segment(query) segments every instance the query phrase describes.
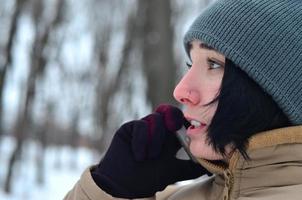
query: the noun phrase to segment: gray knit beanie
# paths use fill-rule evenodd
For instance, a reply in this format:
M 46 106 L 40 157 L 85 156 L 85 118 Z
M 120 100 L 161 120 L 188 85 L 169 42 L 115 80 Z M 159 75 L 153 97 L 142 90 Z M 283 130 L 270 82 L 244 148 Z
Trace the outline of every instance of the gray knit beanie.
M 207 8 L 194 22 L 186 34 L 184 40 L 186 51 L 188 53 L 188 45 L 192 40 L 197 39 L 207 44 L 223 54 L 237 65 L 244 71 L 270 95 L 288 117 L 293 124 L 297 125 L 302 124 L 302 0 L 218 0 Z

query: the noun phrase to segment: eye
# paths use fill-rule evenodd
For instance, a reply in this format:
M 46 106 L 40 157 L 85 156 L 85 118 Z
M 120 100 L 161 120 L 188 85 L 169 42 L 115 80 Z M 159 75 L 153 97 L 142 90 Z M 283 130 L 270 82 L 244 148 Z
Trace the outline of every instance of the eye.
M 192 66 L 192 63 L 188 62 L 186 62 L 186 66 L 188 67 L 189 70 Z
M 215 69 L 217 69 L 223 67 L 224 65 L 219 62 L 215 61 L 211 59 L 208 59 L 209 68 L 210 70 Z

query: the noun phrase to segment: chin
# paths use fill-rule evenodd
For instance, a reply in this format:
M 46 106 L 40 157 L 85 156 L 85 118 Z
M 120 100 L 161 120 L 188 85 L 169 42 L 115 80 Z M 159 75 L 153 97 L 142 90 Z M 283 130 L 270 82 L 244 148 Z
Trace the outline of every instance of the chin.
M 193 143 L 191 144 L 190 145 L 190 150 L 191 152 L 195 157 L 210 160 L 222 160 L 223 158 L 223 156 L 215 151 L 214 150 L 212 147 L 208 146 L 204 147 L 204 146 L 197 145 Z

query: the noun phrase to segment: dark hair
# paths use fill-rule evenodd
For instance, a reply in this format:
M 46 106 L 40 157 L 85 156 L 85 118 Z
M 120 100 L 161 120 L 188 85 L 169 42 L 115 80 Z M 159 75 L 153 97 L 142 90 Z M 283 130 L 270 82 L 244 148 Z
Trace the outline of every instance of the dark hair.
M 249 159 L 249 158 L 246 152 L 246 145 L 250 137 L 259 132 L 284 127 L 290 125 L 289 119 L 287 117 L 273 100 L 271 96 L 264 92 L 260 86 L 230 60 L 226 59 L 224 75 L 219 93 L 215 99 L 205 106 L 209 106 L 213 103 L 218 101 L 218 104 L 216 112 L 208 129 L 208 142 L 213 145 L 214 149 L 223 155 L 225 155 L 225 149 L 226 145 L 231 144 L 243 155 L 245 159 Z

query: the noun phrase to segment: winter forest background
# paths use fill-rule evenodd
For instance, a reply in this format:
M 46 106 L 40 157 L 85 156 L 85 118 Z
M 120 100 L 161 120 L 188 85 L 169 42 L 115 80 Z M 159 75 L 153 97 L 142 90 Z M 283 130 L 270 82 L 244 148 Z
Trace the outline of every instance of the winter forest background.
M 165 102 L 176 104 L 172 97 L 173 88 L 185 70 L 185 54 L 181 38 L 193 20 L 211 0 L 40 0 L 0 0 L 0 97 L 1 101 L 0 112 L 0 198 L 9 200 L 62 199 L 79 178 L 84 169 L 90 165 L 97 163 L 108 146 L 115 131 L 123 122 L 144 116 L 160 103 Z

